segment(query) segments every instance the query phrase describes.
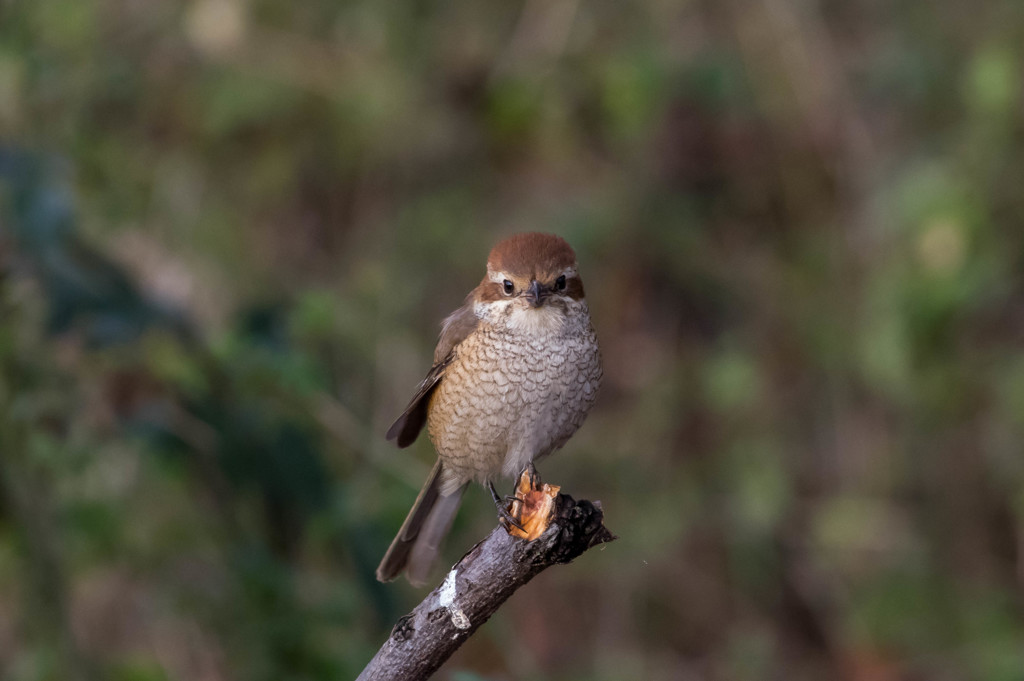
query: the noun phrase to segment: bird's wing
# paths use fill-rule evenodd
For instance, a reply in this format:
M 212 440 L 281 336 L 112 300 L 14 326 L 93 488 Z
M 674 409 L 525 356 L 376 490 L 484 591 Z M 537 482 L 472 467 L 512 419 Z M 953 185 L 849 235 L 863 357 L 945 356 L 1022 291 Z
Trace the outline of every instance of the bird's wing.
M 434 354 L 434 364 L 418 387 L 415 394 L 405 410 L 388 429 L 385 437 L 389 440 L 397 440 L 396 444 L 400 447 L 406 447 L 414 442 L 427 419 L 427 410 L 431 395 L 440 383 L 448 367 L 454 361 L 457 346 L 475 329 L 479 321 L 474 313 L 472 293 L 462 306 L 444 320 L 438 344 Z

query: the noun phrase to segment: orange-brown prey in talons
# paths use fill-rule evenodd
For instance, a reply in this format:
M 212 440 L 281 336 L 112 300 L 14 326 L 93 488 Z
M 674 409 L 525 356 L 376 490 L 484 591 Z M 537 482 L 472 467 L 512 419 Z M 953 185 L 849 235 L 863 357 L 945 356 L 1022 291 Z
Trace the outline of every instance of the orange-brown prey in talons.
M 537 539 L 550 525 L 555 509 L 555 501 L 560 490 L 560 486 L 543 483 L 538 473 L 532 464 L 521 472 L 516 487 L 516 493 L 511 503 L 510 514 L 517 524 L 505 526 L 510 535 L 529 541 Z

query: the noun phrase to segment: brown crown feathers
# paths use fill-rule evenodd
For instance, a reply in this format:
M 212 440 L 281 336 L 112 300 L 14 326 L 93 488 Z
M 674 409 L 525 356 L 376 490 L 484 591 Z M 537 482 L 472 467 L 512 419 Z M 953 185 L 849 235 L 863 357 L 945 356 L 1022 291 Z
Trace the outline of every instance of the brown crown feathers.
M 506 298 L 510 295 L 504 288 L 503 281 L 493 281 L 491 276 L 501 274 L 513 283 L 513 292 L 525 292 L 535 281 L 546 291 L 557 291 L 578 301 L 585 296 L 582 282 L 576 271 L 576 256 L 570 245 L 563 239 L 555 235 L 539 233 L 524 233 L 514 235 L 497 244 L 489 254 L 487 262 L 487 274 L 483 279 L 478 289 L 480 301 L 493 301 Z M 564 289 L 559 287 L 559 279 L 568 272 L 564 282 Z

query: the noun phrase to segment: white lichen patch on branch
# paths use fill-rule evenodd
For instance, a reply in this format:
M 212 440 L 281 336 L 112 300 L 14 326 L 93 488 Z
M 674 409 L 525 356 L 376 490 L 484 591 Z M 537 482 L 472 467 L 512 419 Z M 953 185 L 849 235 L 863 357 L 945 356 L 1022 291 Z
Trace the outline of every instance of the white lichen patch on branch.
M 451 616 L 452 624 L 458 629 L 462 630 L 470 628 L 470 621 L 461 608 L 457 607 L 455 603 L 456 597 L 456 578 L 457 570 L 453 568 L 446 577 L 441 587 L 439 594 L 439 604 L 443 607 L 447 609 Z

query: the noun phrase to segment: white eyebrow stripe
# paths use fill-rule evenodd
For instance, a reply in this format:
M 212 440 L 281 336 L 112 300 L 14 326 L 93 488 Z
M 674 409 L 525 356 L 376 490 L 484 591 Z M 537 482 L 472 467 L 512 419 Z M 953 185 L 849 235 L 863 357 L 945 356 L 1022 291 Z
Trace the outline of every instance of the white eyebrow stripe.
M 488 280 L 495 283 L 501 283 L 505 280 L 511 280 L 512 278 L 507 273 L 500 271 L 491 271 L 489 270 L 487 274 Z M 570 267 L 563 270 L 562 274 L 568 278 L 579 278 L 577 267 Z

